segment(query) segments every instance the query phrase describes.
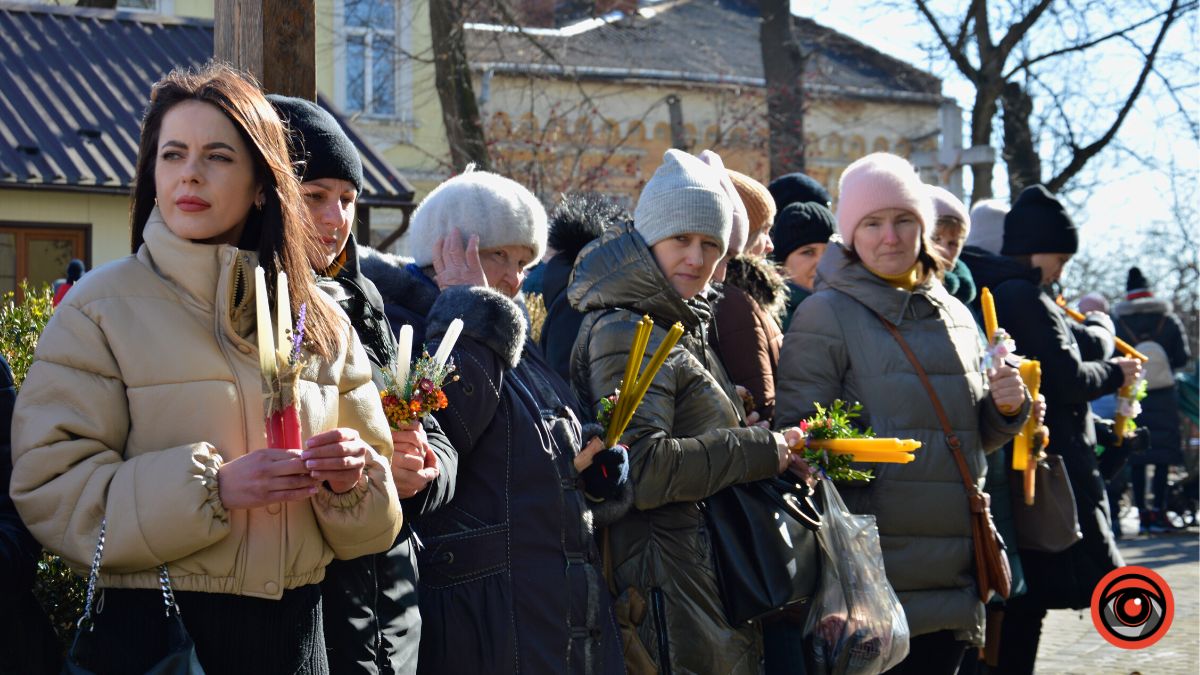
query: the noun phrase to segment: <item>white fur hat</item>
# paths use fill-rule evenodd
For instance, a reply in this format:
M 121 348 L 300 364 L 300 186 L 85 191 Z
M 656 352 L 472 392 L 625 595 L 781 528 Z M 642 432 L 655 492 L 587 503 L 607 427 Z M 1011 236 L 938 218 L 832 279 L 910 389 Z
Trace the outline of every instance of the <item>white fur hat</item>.
M 432 265 L 434 243 L 457 227 L 465 241 L 472 235 L 478 235 L 480 249 L 522 244 L 533 250 L 533 255 L 528 266 L 538 263 L 545 252 L 547 237 L 547 215 L 541 203 L 527 188 L 512 180 L 494 173 L 475 170 L 469 165 L 464 173 L 444 181 L 424 198 L 413 214 L 408 235 L 408 249 L 418 266 Z

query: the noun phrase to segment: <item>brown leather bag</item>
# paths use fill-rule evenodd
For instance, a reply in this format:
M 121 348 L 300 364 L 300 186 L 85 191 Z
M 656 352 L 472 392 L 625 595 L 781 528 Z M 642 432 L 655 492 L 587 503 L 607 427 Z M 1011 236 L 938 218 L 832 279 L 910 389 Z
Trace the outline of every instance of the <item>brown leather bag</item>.
M 1001 598 L 1007 598 L 1011 590 L 1011 571 L 1003 539 L 997 530 L 990 513 L 990 496 L 980 490 L 971 475 L 961 448 L 961 444 L 950 423 L 947 415 L 925 371 L 907 343 L 893 324 L 881 315 L 875 314 L 897 342 L 914 368 L 928 394 L 943 430 L 948 445 L 956 461 L 967 495 L 971 518 L 977 587 L 981 601 L 987 603 L 993 591 Z

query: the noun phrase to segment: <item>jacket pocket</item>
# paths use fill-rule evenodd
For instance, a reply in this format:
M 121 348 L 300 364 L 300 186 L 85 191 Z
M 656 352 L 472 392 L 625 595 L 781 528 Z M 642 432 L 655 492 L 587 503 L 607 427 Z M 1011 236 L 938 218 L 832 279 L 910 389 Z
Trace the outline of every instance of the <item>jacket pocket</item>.
M 469 582 L 505 571 L 508 565 L 508 525 L 499 524 L 446 535 L 426 538 L 424 547 L 417 552 L 421 585 L 436 588 L 444 588 Z

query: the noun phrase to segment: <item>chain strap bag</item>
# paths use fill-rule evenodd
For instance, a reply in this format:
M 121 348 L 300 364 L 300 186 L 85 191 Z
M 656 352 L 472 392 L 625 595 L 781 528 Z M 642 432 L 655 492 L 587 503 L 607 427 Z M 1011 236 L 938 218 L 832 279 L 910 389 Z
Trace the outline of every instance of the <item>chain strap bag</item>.
M 996 528 L 990 512 L 990 496 L 979 489 L 970 472 L 961 448 L 961 441 L 954 432 L 947 415 L 923 367 L 896 327 L 879 313 L 875 314 L 899 345 L 918 376 L 930 399 L 961 476 L 967 496 L 971 519 L 977 588 L 980 600 L 986 604 L 994 591 L 1000 598 L 1007 598 L 1011 591 L 1011 571 L 1003 539 Z
M 159 582 L 168 621 L 168 654 L 147 671 L 147 675 L 205 675 L 197 657 L 194 644 L 182 621 L 179 607 L 175 600 L 166 565 L 159 565 Z M 98 540 L 89 575 L 84 612 L 77 623 L 77 631 L 61 672 L 65 675 L 95 675 L 93 671 L 81 664 L 78 656 L 83 643 L 90 642 L 94 625 L 93 608 L 97 581 L 103 555 L 106 527 L 106 518 L 101 523 Z

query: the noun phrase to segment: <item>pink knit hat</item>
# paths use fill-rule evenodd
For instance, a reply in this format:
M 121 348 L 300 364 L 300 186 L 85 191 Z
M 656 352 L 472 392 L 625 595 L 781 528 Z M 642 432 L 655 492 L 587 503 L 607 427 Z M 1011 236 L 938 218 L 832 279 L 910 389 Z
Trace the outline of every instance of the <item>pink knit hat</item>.
M 953 217 L 958 219 L 964 228 L 964 234 L 968 234 L 971 226 L 970 216 L 964 203 L 952 193 L 943 187 L 932 185 L 927 185 L 928 192 L 933 201 L 936 218 Z
M 902 157 L 888 153 L 872 153 L 854 162 L 845 169 L 839 181 L 839 193 L 836 213 L 839 233 L 845 246 L 852 249 L 854 233 L 860 222 L 868 215 L 882 209 L 894 208 L 907 210 L 917 216 L 924 233 L 936 220 L 933 202 L 925 186 L 910 163 Z

